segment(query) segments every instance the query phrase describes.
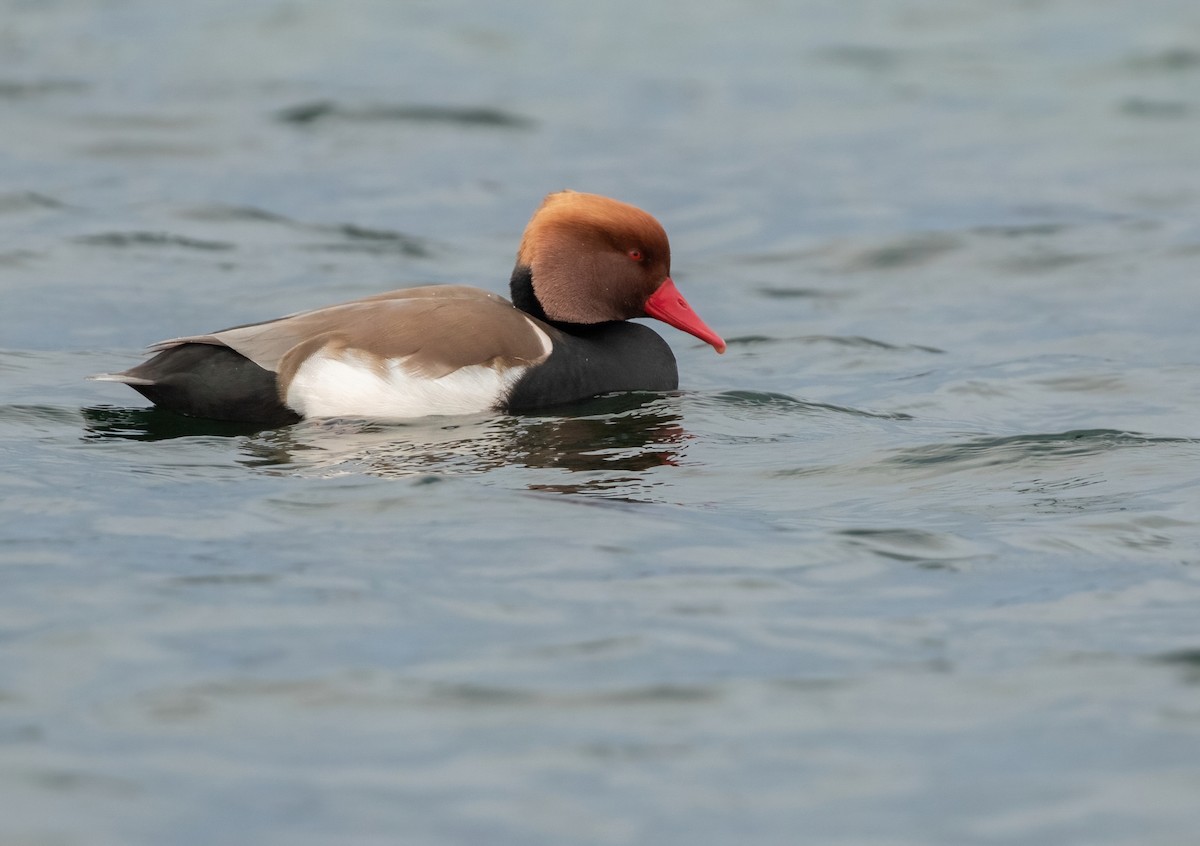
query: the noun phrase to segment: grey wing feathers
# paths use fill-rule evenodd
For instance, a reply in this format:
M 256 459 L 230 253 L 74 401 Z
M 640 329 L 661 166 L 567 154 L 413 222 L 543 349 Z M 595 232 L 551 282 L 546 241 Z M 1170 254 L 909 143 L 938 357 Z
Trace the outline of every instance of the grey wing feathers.
M 261 323 L 247 324 L 205 334 L 160 341 L 149 348 L 154 353 L 191 343 L 226 346 L 265 369 L 276 372 L 288 352 L 318 337 L 338 335 L 355 347 L 380 356 L 413 357 L 413 367 L 430 375 L 443 374 L 459 367 L 503 357 L 531 361 L 541 357 L 543 347 L 527 317 L 498 295 L 467 286 L 445 285 L 401 289 L 345 303 L 297 313 Z

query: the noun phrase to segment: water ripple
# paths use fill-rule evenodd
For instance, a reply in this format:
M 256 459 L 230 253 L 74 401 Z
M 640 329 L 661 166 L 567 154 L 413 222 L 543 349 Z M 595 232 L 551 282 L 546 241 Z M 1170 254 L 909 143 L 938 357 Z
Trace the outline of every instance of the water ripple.
M 30 191 L 0 194 L 0 214 L 21 213 L 50 209 L 54 210 L 66 208 L 66 204 L 54 198 L 41 193 Z
M 396 252 L 413 257 L 425 257 L 429 255 L 429 251 L 424 241 L 415 237 L 397 231 L 369 228 L 354 224 L 339 224 L 328 226 L 315 226 L 310 228 L 343 236 L 345 241 L 330 244 L 314 245 L 311 249 L 351 252 L 386 253 Z
M 936 444 L 901 450 L 886 461 L 889 465 L 922 466 L 949 464 L 959 464 L 967 468 L 1016 463 L 1030 459 L 1064 459 L 1103 453 L 1114 449 L 1160 445 L 1197 443 L 1194 439 L 1154 437 L 1123 431 L 1104 429 L 1093 429 L 1044 434 L 1024 434 L 1011 436 L 976 438 L 961 442 Z
M 225 251 L 234 249 L 234 244 L 227 242 L 198 239 L 166 232 L 132 231 L 101 233 L 78 237 L 76 241 L 87 245 L 120 248 L 143 247 L 183 247 L 189 249 L 212 251 Z
M 1124 115 L 1136 118 L 1151 119 L 1175 119 L 1187 117 L 1193 112 L 1190 104 L 1184 101 L 1148 98 L 1144 97 L 1130 97 L 1120 103 L 1119 110 Z
M 1131 69 L 1144 72 L 1159 73 L 1175 73 L 1193 71 L 1200 69 L 1200 50 L 1193 47 L 1176 46 L 1166 48 L 1155 52 L 1136 56 L 1129 61 L 1128 65 Z
M 187 437 L 233 437 L 253 434 L 264 430 L 260 425 L 211 420 L 183 416 L 157 407 L 121 408 L 106 406 L 91 406 L 80 409 L 86 427 L 81 438 L 88 441 L 156 441 Z
M 47 423 L 76 425 L 78 421 L 78 413 L 73 409 L 44 405 L 0 404 L 0 423 L 40 424 Z
M 711 395 L 711 399 L 719 404 L 754 409 L 768 408 L 773 410 L 790 411 L 799 413 L 822 412 L 831 412 L 864 418 L 890 420 L 909 420 L 913 419 L 910 415 L 903 413 L 878 412 L 826 403 L 804 401 L 782 393 L 756 391 L 734 390 Z
M 830 344 L 843 347 L 892 351 L 916 351 L 934 354 L 945 354 L 944 350 L 931 346 L 916 344 L 898 345 L 862 336 L 812 335 L 785 337 L 777 337 L 768 335 L 754 334 L 730 337 L 726 341 L 728 346 L 747 346 L 786 343 L 797 343 L 814 345 L 821 344 Z
M 957 237 L 940 233 L 921 233 L 881 245 L 850 250 L 841 263 L 843 270 L 854 271 L 904 269 L 925 265 L 958 248 L 961 242 Z
M 321 251 L 356 252 L 380 254 L 397 253 L 412 257 L 426 257 L 432 254 L 428 240 L 399 231 L 365 226 L 354 223 L 339 223 L 327 224 L 298 221 L 281 214 L 250 206 L 233 206 L 216 204 L 190 208 L 180 212 L 180 216 L 187 219 L 218 223 L 261 223 L 272 224 L 299 232 L 333 236 L 338 240 L 304 245 L 306 249 Z
M 283 122 L 298 125 L 307 125 L 330 120 L 353 122 L 393 122 L 427 124 L 446 124 L 473 127 L 483 127 L 509 129 L 526 129 L 534 126 L 534 121 L 528 117 L 490 107 L 473 107 L 427 104 L 410 104 L 347 106 L 327 99 L 290 106 L 278 112 L 276 117 Z
M 250 221 L 279 223 L 287 225 L 302 225 L 283 215 L 251 206 L 243 206 L 220 204 L 211 204 L 186 209 L 179 213 L 181 217 L 197 220 L 219 222 L 232 222 L 237 223 Z
M 18 100 L 33 99 L 58 94 L 78 93 L 87 90 L 87 84 L 79 80 L 56 79 L 45 79 L 28 81 L 0 80 L 0 99 Z
M 761 286 L 756 290 L 764 297 L 772 299 L 817 299 L 828 300 L 844 298 L 848 295 L 844 292 L 837 292 L 823 289 L 806 287 Z
M 882 558 L 916 565 L 926 569 L 960 569 L 971 560 L 990 557 L 980 545 L 946 533 L 912 529 L 877 529 L 864 528 L 843 530 L 839 533 L 852 546 L 865 549 Z

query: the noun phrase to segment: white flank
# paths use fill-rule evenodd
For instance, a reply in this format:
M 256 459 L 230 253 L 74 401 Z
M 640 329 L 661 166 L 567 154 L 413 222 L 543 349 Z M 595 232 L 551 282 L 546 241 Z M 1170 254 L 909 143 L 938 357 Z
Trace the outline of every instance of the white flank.
M 493 410 L 528 368 L 523 366 L 499 370 L 481 365 L 466 366 L 440 378 L 432 379 L 414 375 L 405 370 L 402 361 L 391 361 L 382 373 L 368 360 L 351 349 L 335 356 L 320 351 L 302 363 L 287 389 L 286 404 L 304 417 L 367 417 L 396 419 L 438 415 L 468 414 Z

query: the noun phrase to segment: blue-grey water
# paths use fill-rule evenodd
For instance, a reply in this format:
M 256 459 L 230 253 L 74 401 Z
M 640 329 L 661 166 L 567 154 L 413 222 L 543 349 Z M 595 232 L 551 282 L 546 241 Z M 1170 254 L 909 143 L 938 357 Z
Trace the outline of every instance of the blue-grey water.
M 544 2 L 5 0 L 0 3 L 0 843 L 10 846 L 265 844 L 708 844 L 1192 846 L 1200 838 L 1200 7 L 1192 0 L 943 0 L 567 4 Z M 83 378 L 136 362 L 144 344 L 418 283 L 464 282 L 503 292 L 522 227 L 542 194 L 565 187 L 610 194 L 656 213 L 672 236 L 675 277 L 699 313 L 731 342 L 726 356 L 664 326 L 683 373 L 678 394 L 613 397 L 538 415 L 376 423 L 326 420 L 263 433 L 192 423 L 149 410 L 132 390 Z

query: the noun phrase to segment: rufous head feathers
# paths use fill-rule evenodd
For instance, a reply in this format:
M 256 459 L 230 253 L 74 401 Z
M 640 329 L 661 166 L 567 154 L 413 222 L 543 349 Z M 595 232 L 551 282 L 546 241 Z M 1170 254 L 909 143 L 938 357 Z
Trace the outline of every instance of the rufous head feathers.
M 564 191 L 548 195 L 530 220 L 518 251 L 517 262 L 531 268 L 534 293 L 550 320 L 577 323 L 594 323 L 643 316 L 643 303 L 670 274 L 670 247 L 665 231 L 653 216 L 631 205 L 598 195 Z
M 652 315 L 691 333 L 723 352 L 725 343 L 690 310 L 670 279 L 671 258 L 669 241 L 661 224 L 651 215 L 634 206 L 599 195 L 566 191 L 548 194 L 527 225 L 517 255 L 518 270 L 528 268 L 533 297 L 550 322 L 592 324 Z M 670 308 L 664 306 L 670 293 Z

